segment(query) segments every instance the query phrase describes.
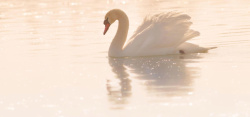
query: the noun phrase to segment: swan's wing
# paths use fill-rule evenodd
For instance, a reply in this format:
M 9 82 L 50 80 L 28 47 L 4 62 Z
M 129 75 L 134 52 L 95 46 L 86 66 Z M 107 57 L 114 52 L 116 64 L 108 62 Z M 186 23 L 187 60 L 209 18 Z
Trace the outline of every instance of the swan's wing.
M 144 49 L 147 48 L 158 48 L 175 47 L 179 46 L 182 43 L 194 37 L 199 36 L 199 32 L 189 29 L 189 28 L 192 23 L 191 20 L 190 22 L 191 17 L 185 14 L 183 14 L 179 12 L 167 12 L 169 13 L 164 13 L 158 14 L 151 16 L 147 16 L 144 20 L 144 22 L 140 25 L 131 38 L 128 43 L 128 47 L 131 43 L 131 46 L 139 46 Z
M 146 16 L 143 21 L 143 23 L 139 26 L 138 27 L 134 33 L 131 37 L 130 39 L 132 39 L 142 32 L 148 27 L 151 25 L 153 20 L 149 17 L 151 16 Z

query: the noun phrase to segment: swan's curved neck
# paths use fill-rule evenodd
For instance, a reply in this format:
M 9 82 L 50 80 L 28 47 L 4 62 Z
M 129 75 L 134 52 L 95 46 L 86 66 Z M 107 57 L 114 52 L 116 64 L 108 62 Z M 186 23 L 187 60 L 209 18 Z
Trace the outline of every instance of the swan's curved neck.
M 109 50 L 109 56 L 114 57 L 120 57 L 124 54 L 122 52 L 124 44 L 125 44 L 127 37 L 129 26 L 129 20 L 127 16 L 124 12 L 120 11 L 117 11 L 117 15 L 118 25 L 118 29 L 114 38 L 111 43 Z

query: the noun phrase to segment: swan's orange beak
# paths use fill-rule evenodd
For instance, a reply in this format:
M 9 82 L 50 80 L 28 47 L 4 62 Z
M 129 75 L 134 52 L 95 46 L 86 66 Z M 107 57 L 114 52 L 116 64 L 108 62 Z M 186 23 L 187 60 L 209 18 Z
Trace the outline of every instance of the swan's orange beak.
M 110 22 L 109 24 L 108 19 L 104 20 L 105 29 L 103 35 L 105 35 L 108 30 L 110 26 Z

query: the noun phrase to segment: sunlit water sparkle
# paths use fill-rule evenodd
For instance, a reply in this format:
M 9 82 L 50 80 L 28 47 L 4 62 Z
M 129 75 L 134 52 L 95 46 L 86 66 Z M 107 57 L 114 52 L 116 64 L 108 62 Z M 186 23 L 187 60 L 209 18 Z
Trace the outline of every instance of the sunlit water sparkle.
M 14 0 L 0 2 L 0 117 L 15 117 L 19 116 L 30 117 L 128 117 L 180 117 L 184 116 L 193 117 L 206 117 L 210 116 L 219 117 L 250 117 L 250 77 L 249 73 L 250 59 L 250 0 L 214 0 L 210 1 L 194 0 L 167 1 L 163 0 L 108 0 L 104 1 L 96 0 L 89 1 L 85 0 L 38 0 L 34 1 Z M 192 28 L 199 31 L 201 35 L 190 42 L 205 46 L 217 46 L 218 48 L 204 54 L 178 55 L 151 57 L 121 58 L 107 58 L 107 50 L 117 28 L 116 22 L 105 36 L 102 35 L 104 28 L 103 22 L 105 13 L 112 8 L 121 8 L 129 15 L 130 23 L 129 37 L 147 14 L 176 10 L 189 14 L 192 18 L 193 24 Z

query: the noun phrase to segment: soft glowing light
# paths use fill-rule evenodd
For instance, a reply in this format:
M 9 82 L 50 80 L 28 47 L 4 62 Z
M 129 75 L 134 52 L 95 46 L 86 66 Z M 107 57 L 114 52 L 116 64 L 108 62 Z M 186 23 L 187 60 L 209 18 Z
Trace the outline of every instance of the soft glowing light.
M 0 107 L 0 115 L 11 116 L 23 116 L 32 117 L 39 116 L 46 117 L 51 116 L 104 117 L 135 117 L 139 116 L 148 117 L 174 117 L 185 116 L 189 117 L 218 116 L 244 116 L 249 112 L 250 106 L 249 82 L 250 50 L 249 0 L 234 0 L 224 1 L 212 0 L 208 2 L 200 0 L 179 0 L 171 2 L 164 0 L 106 0 L 102 1 L 80 0 L 71 1 L 67 0 L 32 0 L 28 2 L 24 0 L 3 0 L 0 4 L 1 8 L 0 17 Z M 201 35 L 191 42 L 206 47 L 217 46 L 218 48 L 207 53 L 145 57 L 112 58 L 107 56 L 109 47 L 118 26 L 117 20 L 110 28 L 110 32 L 103 37 L 102 33 L 104 28 L 103 21 L 107 11 L 114 8 L 123 9 L 128 15 L 130 24 L 129 29 L 129 38 L 141 23 L 146 15 L 171 10 L 185 11 L 190 16 L 193 23 L 192 29 L 200 31 Z
M 126 4 L 126 1 L 122 1 L 122 4 Z
M 60 23 L 64 22 L 61 20 L 56 21 L 59 23 Z
M 40 15 L 35 16 L 36 19 L 42 18 L 42 16 Z

